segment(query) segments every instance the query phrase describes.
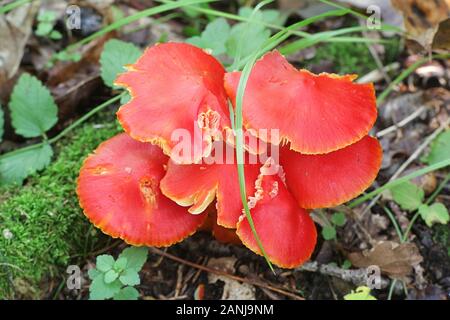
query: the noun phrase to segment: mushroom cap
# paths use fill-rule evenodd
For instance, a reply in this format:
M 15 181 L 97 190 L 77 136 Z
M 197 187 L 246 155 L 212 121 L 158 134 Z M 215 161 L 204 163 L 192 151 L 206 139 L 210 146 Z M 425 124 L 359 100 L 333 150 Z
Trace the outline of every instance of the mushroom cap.
M 306 210 L 299 207 L 296 201 L 288 191 L 281 176 L 277 175 L 264 175 L 262 171 L 255 184 L 256 188 L 255 196 L 251 198 L 249 202 L 251 215 L 258 235 L 270 261 L 281 267 L 288 268 L 293 268 L 300 265 L 310 258 L 315 246 L 317 237 L 316 230 L 314 223 Z M 237 234 L 244 245 L 257 254 L 262 255 L 254 237 L 246 216 L 242 215 L 237 225 Z
M 320 154 L 327 153 L 340 149 L 357 141 L 366 136 L 376 120 L 377 114 L 375 92 L 372 84 L 357 84 L 352 82 L 356 76 L 352 75 L 341 76 L 323 73 L 316 75 L 306 70 L 298 70 L 294 67 L 277 51 L 273 51 L 263 56 L 254 66 L 246 86 L 243 104 L 243 126 L 256 130 L 261 129 L 279 129 L 279 136 L 259 137 L 275 144 L 286 141 L 290 141 L 290 148 L 304 154 Z M 234 103 L 241 72 L 234 72 L 225 74 L 225 89 Z
M 190 148 L 180 157 L 179 162 L 186 163 L 193 163 L 197 161 L 203 156 L 207 156 L 215 132 L 230 127 L 229 114 L 226 94 L 223 86 L 224 68 L 215 58 L 201 49 L 189 44 L 179 43 L 165 43 L 149 47 L 138 60 L 135 64 L 128 66 L 128 71 L 119 75 L 115 82 L 116 85 L 126 87 L 132 96 L 131 100 L 120 108 L 117 114 L 119 121 L 126 132 L 133 138 L 139 141 L 155 143 L 163 148 L 165 154 L 169 155 L 180 139 L 176 134 L 188 134 Z
M 243 208 L 241 200 L 235 153 L 235 149 L 223 142 L 214 142 L 214 148 L 215 152 L 209 157 L 205 159 L 204 163 L 185 165 L 176 163 L 171 160 L 169 161 L 166 174 L 161 181 L 161 191 L 168 197 L 182 206 L 190 206 L 189 212 L 196 214 L 203 212 L 214 199 L 217 198 L 217 223 L 227 228 L 235 228 Z M 247 193 L 251 195 L 254 191 L 254 183 L 258 176 L 261 163 L 251 164 L 247 160 L 244 165 Z M 218 150 L 222 150 L 220 156 Z
M 164 167 L 169 159 L 158 147 L 148 143 L 139 142 L 122 133 L 102 143 L 95 152 L 86 159 L 81 169 L 78 181 L 77 192 L 80 204 L 89 220 L 105 233 L 113 237 L 120 238 L 133 245 L 162 246 L 169 246 L 182 240 L 195 232 L 204 221 L 207 215 L 192 215 L 183 207 L 179 206 L 161 193 L 159 186 L 160 181 L 165 173 Z
M 287 184 L 292 194 L 297 200 L 299 206 L 309 209 L 314 208 L 332 207 L 343 203 L 357 196 L 370 186 L 375 179 L 381 166 L 382 156 L 382 149 L 378 140 L 370 136 L 366 136 L 358 142 L 339 150 L 330 153 L 319 155 L 305 155 L 291 150 L 286 146 L 281 148 L 280 153 L 280 162 L 284 170 Z

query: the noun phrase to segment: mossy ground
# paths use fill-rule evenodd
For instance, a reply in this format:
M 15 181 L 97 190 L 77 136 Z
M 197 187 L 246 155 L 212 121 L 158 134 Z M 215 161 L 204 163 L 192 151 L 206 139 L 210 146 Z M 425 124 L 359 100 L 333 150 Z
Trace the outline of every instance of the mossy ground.
M 98 233 L 85 218 L 79 206 L 75 191 L 76 181 L 79 169 L 85 157 L 90 153 L 103 141 L 114 135 L 120 130 L 114 116 L 114 111 L 110 110 L 96 117 L 75 130 L 56 145 L 57 158 L 42 172 L 31 177 L 23 187 L 11 187 L 0 189 L 0 245 L 0 298 L 6 298 L 23 297 L 34 298 L 42 297 L 41 286 L 42 280 L 55 277 L 57 273 L 63 274 L 69 262 L 75 256 L 82 257 L 89 253 L 99 238 Z M 12 239 L 6 239 L 3 234 L 5 229 L 12 233 Z
M 357 74 L 360 76 L 364 75 L 373 70 L 377 69 L 377 66 L 368 48 L 367 44 L 363 43 L 343 42 L 331 42 L 318 46 L 317 48 L 315 56 L 307 62 L 307 66 L 320 64 L 325 61 L 330 62 L 334 72 L 341 74 Z M 384 65 L 391 63 L 397 57 L 400 50 L 400 46 L 399 39 L 394 37 L 386 44 L 384 44 L 385 52 L 381 58 Z

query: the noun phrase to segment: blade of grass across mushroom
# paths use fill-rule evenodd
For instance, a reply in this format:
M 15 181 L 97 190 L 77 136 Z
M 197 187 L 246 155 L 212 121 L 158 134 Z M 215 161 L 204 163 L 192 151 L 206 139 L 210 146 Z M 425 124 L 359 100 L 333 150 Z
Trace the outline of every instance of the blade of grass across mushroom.
M 216 0 L 180 0 L 180 1 L 164 4 L 144 10 L 120 19 L 83 39 L 66 47 L 65 49 L 53 55 L 52 59 L 59 54 L 63 52 L 68 52 L 72 51 L 89 42 L 110 32 L 118 29 L 126 25 L 145 17 L 153 16 L 153 15 L 195 4 L 208 3 L 218 1 Z
M 243 99 L 246 84 L 248 80 L 253 66 L 258 58 L 268 51 L 277 46 L 289 36 L 291 31 L 308 25 L 323 18 L 334 15 L 344 15 L 349 11 L 346 9 L 341 9 L 332 12 L 328 12 L 320 15 L 303 20 L 285 28 L 268 39 L 262 49 L 257 52 L 249 58 L 246 62 L 240 78 L 236 96 L 235 124 L 236 136 L 236 150 L 239 184 L 242 202 L 244 208 L 244 212 L 257 244 L 260 250 L 271 270 L 274 272 L 273 267 L 264 249 L 251 216 L 247 200 L 247 196 L 245 186 L 245 175 L 243 162 L 244 158 L 243 133 L 242 131 L 243 123 L 242 113 Z

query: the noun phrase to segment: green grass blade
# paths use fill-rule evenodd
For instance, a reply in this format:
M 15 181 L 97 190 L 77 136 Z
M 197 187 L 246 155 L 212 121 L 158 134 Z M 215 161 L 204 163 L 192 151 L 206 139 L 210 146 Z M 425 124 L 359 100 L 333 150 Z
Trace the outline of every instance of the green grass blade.
M 12 2 L 2 6 L 1 8 L 0 6 L 0 14 L 4 14 L 16 8 L 29 2 L 34 1 L 32 0 L 18 0 L 13 2 Z
M 407 175 L 387 183 L 371 192 L 365 194 L 357 199 L 352 201 L 349 205 L 350 208 L 353 208 L 372 198 L 385 191 L 395 186 L 407 181 L 428 173 L 445 167 L 450 166 L 450 159 L 444 160 L 415 171 Z

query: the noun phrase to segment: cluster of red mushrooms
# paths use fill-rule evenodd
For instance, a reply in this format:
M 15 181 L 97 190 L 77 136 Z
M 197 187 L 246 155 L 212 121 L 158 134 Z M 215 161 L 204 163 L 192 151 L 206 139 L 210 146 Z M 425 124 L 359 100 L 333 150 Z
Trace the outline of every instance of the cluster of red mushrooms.
M 85 161 L 80 172 L 77 189 L 80 204 L 90 221 L 108 235 L 120 238 L 130 244 L 163 247 L 177 243 L 209 224 L 217 238 L 228 238 L 232 235 L 257 254 L 262 254 L 243 210 L 240 194 L 237 165 L 226 161 L 207 161 L 219 147 L 235 153 L 234 139 L 224 139 L 232 129 L 229 100 L 234 107 L 241 72 L 226 72 L 219 61 L 202 49 L 183 43 L 166 43 L 149 47 L 136 63 L 127 67 L 127 71 L 119 75 L 114 84 L 127 88 L 132 98 L 117 111 L 118 119 L 125 132 L 105 141 Z M 243 128 L 251 131 L 255 138 L 267 146 L 255 153 L 269 152 L 268 146 L 276 146 L 280 152 L 277 158 L 268 155 L 255 163 L 244 163 L 246 192 L 255 228 L 270 261 L 281 267 L 293 269 L 310 258 L 316 243 L 316 229 L 308 210 L 336 206 L 356 197 L 372 184 L 381 166 L 382 152 L 379 142 L 368 134 L 377 117 L 375 93 L 372 84 L 354 84 L 355 75 L 314 74 L 308 71 L 295 69 L 277 50 L 264 55 L 253 67 L 245 89 L 242 112 Z M 178 130 L 190 134 L 188 151 L 176 157 L 172 156 L 177 144 L 173 139 L 173 133 Z M 260 129 L 277 130 L 279 135 L 259 135 Z M 249 156 L 255 151 L 247 145 L 244 156 Z

